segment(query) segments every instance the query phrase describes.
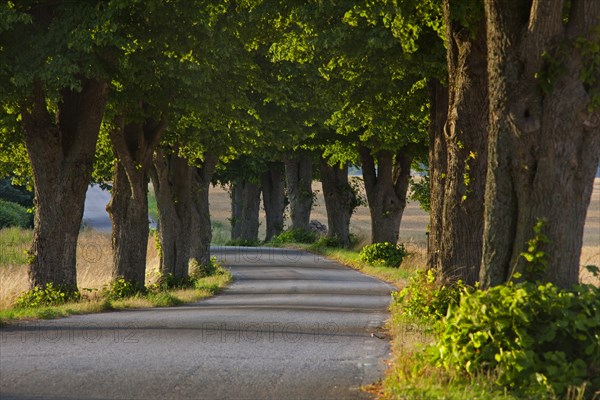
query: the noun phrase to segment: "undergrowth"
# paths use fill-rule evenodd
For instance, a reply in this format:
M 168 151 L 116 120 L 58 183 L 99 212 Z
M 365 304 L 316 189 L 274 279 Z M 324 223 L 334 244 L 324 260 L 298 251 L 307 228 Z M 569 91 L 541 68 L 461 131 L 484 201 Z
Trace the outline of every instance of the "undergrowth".
M 209 275 L 189 277 L 185 283 L 164 280 L 146 287 L 136 286 L 120 278 L 105 286 L 100 290 L 84 288 L 80 291 L 66 291 L 50 283 L 43 287 L 37 287 L 24 293 L 18 297 L 12 308 L 0 311 L 0 325 L 12 321 L 26 319 L 44 319 L 62 317 L 73 314 L 91 313 L 112 310 L 146 307 L 165 307 L 178 305 L 199 300 L 216 294 L 230 282 L 232 278 L 231 273 L 213 260 L 212 265 L 208 271 L 212 271 Z
M 461 282 L 444 286 L 434 271 L 417 273 L 403 290 L 394 294 L 390 327 L 396 338 L 394 342 L 395 358 L 381 389 L 383 398 L 433 398 L 456 399 L 468 398 L 491 399 L 597 399 L 600 395 L 600 290 L 597 286 L 580 284 L 565 289 L 541 280 L 547 266 L 547 256 L 541 248 L 550 242 L 543 232 L 544 220 L 534 226 L 534 237 L 527 242 L 527 250 L 521 254 L 525 263 L 524 274 L 514 273 L 506 283 L 484 290 L 466 287 Z M 407 346 L 406 336 L 401 334 L 408 327 L 412 327 L 424 335 Z M 597 275 L 597 267 L 589 270 Z

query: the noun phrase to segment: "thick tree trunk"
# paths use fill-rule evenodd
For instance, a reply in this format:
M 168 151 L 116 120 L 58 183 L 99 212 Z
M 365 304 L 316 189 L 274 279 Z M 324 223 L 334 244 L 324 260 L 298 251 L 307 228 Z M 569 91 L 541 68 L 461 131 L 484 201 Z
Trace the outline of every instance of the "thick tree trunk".
M 113 274 L 114 278 L 122 277 L 127 281 L 135 284 L 140 287 L 144 286 L 146 266 L 146 258 L 148 238 L 148 215 L 147 192 L 147 177 L 141 173 L 134 178 L 133 182 L 130 182 L 123 166 L 118 161 L 115 166 L 111 201 L 108 208 L 113 227 L 112 235 L 113 253 Z
M 201 167 L 193 168 L 192 175 L 192 225 L 190 239 L 190 260 L 192 268 L 198 265 L 207 265 L 210 261 L 210 246 L 212 238 L 211 222 L 209 206 L 209 190 L 212 178 L 214 174 L 217 161 L 217 158 L 210 154 L 205 153 L 203 162 Z
M 263 204 L 266 216 L 266 231 L 265 242 L 269 242 L 273 237 L 279 234 L 283 231 L 284 223 L 284 214 L 286 205 L 285 188 L 285 178 L 283 164 L 271 162 L 267 164 L 268 170 L 263 173 L 261 181 L 261 187 L 263 199 Z
M 442 214 L 442 226 L 438 262 L 437 266 L 446 280 L 454 281 L 460 280 L 473 286 L 479 277 L 479 268 L 481 261 L 483 237 L 483 206 L 487 165 L 487 124 L 488 102 L 486 60 L 487 54 L 484 21 L 473 32 L 466 27 L 459 26 L 452 18 L 449 0 L 444 3 L 447 32 L 446 38 L 449 92 L 449 106 L 444 132 L 447 165 L 443 191 L 444 199 Z
M 31 288 L 52 283 L 66 290 L 75 290 L 77 286 L 76 271 L 76 245 L 81 222 L 86 191 L 90 179 L 96 143 L 107 99 L 108 89 L 106 82 L 86 79 L 81 82 L 82 89 L 78 92 L 69 90 L 62 91 L 62 101 L 58 105 L 55 122 L 46 107 L 46 95 L 40 83 L 36 84 L 31 98 L 28 102 L 21 104 L 21 112 L 25 141 L 34 179 L 35 203 L 35 213 L 33 242 L 30 252 L 29 278 Z
M 161 275 L 165 276 L 170 275 L 179 280 L 187 277 L 189 268 L 192 218 L 192 168 L 187 161 L 176 154 L 165 154 L 161 149 L 157 149 L 154 154 L 153 165 L 151 176 L 156 195 L 159 217 L 159 235 L 161 247 L 160 268 Z
M 380 151 L 377 155 L 377 169 L 371 150 L 361 145 L 359 151 L 361 161 L 366 194 L 370 209 L 372 233 L 372 243 L 388 242 L 397 244 L 402 215 L 406 205 L 406 200 L 410 177 L 410 169 L 412 157 L 400 150 L 395 154 L 388 151 Z
M 327 215 L 328 225 L 327 237 L 336 237 L 345 247 L 349 247 L 350 243 L 349 236 L 350 233 L 349 228 L 350 220 L 355 208 L 358 204 L 356 195 L 349 183 L 348 178 L 348 164 L 330 166 L 325 159 L 321 159 L 320 170 L 323 192 Z
M 307 155 L 301 155 L 296 157 L 290 157 L 285 159 L 285 169 L 287 189 L 287 194 L 290 204 L 291 229 L 310 230 L 310 215 L 313 203 L 312 182 L 312 162 Z
M 164 121 L 157 123 L 149 122 L 145 124 L 137 123 L 124 124 L 122 117 L 117 119 L 117 128 L 111 131 L 111 140 L 118 158 L 115 167 L 111 202 L 106 206 L 113 225 L 112 237 L 113 259 L 113 275 L 115 279 L 120 277 L 140 288 L 144 286 L 145 282 L 147 248 L 149 231 L 147 194 L 148 178 L 148 171 L 151 165 L 152 153 L 154 149 L 158 144 L 166 125 Z
M 444 180 L 447 172 L 446 151 L 446 145 L 443 132 L 447 117 L 448 105 L 448 89 L 437 80 L 432 80 L 429 85 L 431 107 L 430 108 L 430 115 L 431 123 L 429 131 L 429 158 L 428 162 L 429 166 L 430 186 L 430 219 L 428 237 L 427 266 L 431 269 L 439 268 L 439 259 L 441 251 L 442 221 L 442 217 L 444 206 Z
M 531 279 L 539 278 L 565 287 L 577 282 L 584 223 L 600 153 L 600 109 L 592 106 L 592 94 L 600 90 L 599 72 L 583 47 L 573 45 L 573 41 L 598 46 L 599 39 L 593 27 L 599 25 L 600 3 L 596 0 L 574 0 L 570 2 L 568 22 L 563 22 L 563 2 L 520 2 L 518 7 L 505 0 L 485 0 L 485 8 L 487 24 L 490 107 L 490 142 L 485 207 L 484 244 L 481 271 L 481 279 L 484 287 L 500 284 L 511 278 L 516 271 Z M 543 232 L 552 242 L 539 247 L 547 256 L 548 267 L 539 277 L 532 276 L 520 254 L 526 249 L 526 243 L 533 235 L 533 227 L 540 218 L 546 221 Z M 584 71 L 591 72 L 597 79 L 585 80 Z
M 259 215 L 260 203 L 260 188 L 258 184 L 247 180 L 236 182 L 231 185 L 232 197 L 232 240 L 240 240 L 253 242 L 258 241 Z

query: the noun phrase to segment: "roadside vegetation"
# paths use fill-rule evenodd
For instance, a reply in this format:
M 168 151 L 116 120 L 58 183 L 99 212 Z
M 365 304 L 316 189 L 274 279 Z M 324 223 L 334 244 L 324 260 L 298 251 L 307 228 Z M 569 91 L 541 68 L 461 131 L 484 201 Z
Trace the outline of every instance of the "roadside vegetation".
M 590 399 L 600 397 L 600 287 L 588 284 L 578 284 L 566 289 L 539 280 L 546 266 L 545 254 L 536 247 L 544 238 L 538 228 L 529 242 L 529 250 L 522 255 L 528 262 L 526 279 L 518 273 L 508 283 L 485 290 L 467 285 L 460 281 L 449 282 L 434 270 L 425 268 L 425 254 L 417 248 L 386 244 L 360 246 L 357 242 L 351 249 L 342 248 L 333 238 L 322 237 L 310 243 L 298 243 L 292 239 L 308 237 L 297 233 L 286 233 L 274 238 L 272 245 L 299 248 L 319 254 L 395 285 L 399 289 L 392 293 L 391 314 L 387 327 L 392 340 L 393 355 L 385 379 L 378 384 L 365 388 L 383 399 L 441 398 L 456 399 Z M 598 277 L 598 268 L 590 266 L 588 272 Z
M 212 265 L 210 244 L 295 246 L 328 256 L 397 285 L 390 330 L 395 336 L 396 358 L 381 391 L 388 398 L 591 398 L 600 390 L 598 290 L 580 283 L 582 278 L 599 283 L 594 266 L 582 274 L 582 262 L 598 255 L 598 225 L 591 229 L 593 254 L 582 253 L 587 214 L 597 221 L 597 208 L 590 207 L 600 156 L 600 4 L 599 0 L 507 1 L 492 0 L 352 1 L 306 2 L 268 1 L 162 0 L 96 2 L 31 0 L 0 2 L 0 228 L 11 227 L 0 235 L 2 270 L 1 308 L 8 319 L 51 316 L 76 310 L 178 304 L 182 287 L 202 286 L 203 279 L 228 279 L 225 273 L 205 278 L 194 275 Z M 91 182 L 111 188 L 111 237 L 81 229 L 85 193 Z M 416 199 L 428 213 L 426 253 L 398 243 L 408 199 Z M 227 188 L 228 224 L 211 221 L 210 184 Z M 369 239 L 357 240 L 350 235 L 350 221 L 357 208 L 368 203 Z M 318 195 L 311 184 L 320 180 L 328 227 L 310 218 Z M 361 183 L 347 177 L 350 166 L 361 166 Z M 259 237 L 261 207 L 265 213 L 264 240 Z M 150 238 L 148 213 L 159 225 Z M 415 169 L 424 175 L 421 179 L 410 178 Z M 19 230 L 33 225 L 33 235 Z
M 78 285 L 80 289 L 75 292 L 65 291 L 50 284 L 43 288 L 37 287 L 28 291 L 26 251 L 30 248 L 33 230 L 13 227 L 0 229 L 0 244 L 2 251 L 0 255 L 0 279 L 2 287 L 0 294 L 0 325 L 20 320 L 57 318 L 75 314 L 83 314 L 114 310 L 137 308 L 174 306 L 197 301 L 215 295 L 233 279 L 228 270 L 219 265 L 214 258 L 203 269 L 196 268 L 193 275 L 184 280 L 177 280 L 170 276 L 161 276 L 157 269 L 159 257 L 154 240 L 150 240 L 148 246 L 148 271 L 145 288 L 135 287 L 121 279 L 113 280 L 111 273 L 111 251 L 109 235 L 86 229 L 80 235 L 78 246 Z

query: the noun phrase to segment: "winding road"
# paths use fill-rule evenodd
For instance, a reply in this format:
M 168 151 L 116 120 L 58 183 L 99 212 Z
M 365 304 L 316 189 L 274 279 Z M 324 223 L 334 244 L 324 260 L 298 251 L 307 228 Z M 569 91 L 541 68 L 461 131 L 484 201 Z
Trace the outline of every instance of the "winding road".
M 34 321 L 3 327 L 0 331 L 0 399 L 352 399 L 371 398 L 359 388 L 382 378 L 390 349 L 388 341 L 380 333 L 386 317 L 392 286 L 335 263 L 306 252 L 282 249 L 217 247 L 212 250 L 232 271 L 235 281 L 221 294 L 210 299 L 181 307 L 146 309 L 77 316 L 47 321 Z

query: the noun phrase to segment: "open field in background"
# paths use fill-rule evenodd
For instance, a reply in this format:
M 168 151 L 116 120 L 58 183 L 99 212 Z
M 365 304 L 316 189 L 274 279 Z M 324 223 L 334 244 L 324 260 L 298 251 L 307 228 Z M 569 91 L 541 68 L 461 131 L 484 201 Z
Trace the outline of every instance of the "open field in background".
M 584 234 L 584 243 L 581 258 L 581 265 L 595 265 L 600 266 L 600 178 L 596 178 L 591 201 L 588 211 Z M 410 243 L 409 247 L 411 251 L 426 253 L 426 237 L 425 233 L 429 222 L 428 214 L 421 210 L 417 202 L 409 201 L 404 213 L 400 229 L 400 241 L 404 243 Z M 229 226 L 230 209 L 231 205 L 228 192 L 220 187 L 211 187 L 210 201 L 211 215 L 213 222 L 213 241 L 223 245 L 230 238 Z M 358 236 L 360 245 L 369 243 L 371 232 L 370 218 L 368 207 L 362 206 L 357 209 L 351 220 L 351 232 Z M 313 182 L 313 191 L 317 191 L 317 201 L 310 218 L 315 219 L 327 225 L 327 219 L 321 186 L 320 182 Z M 261 210 L 260 218 L 261 222 L 259 233 L 260 239 L 264 238 L 265 232 L 265 212 Z M 593 282 L 593 277 L 583 269 L 580 277 L 586 282 Z
M 25 251 L 30 247 L 31 231 L 15 229 L 0 229 L 0 309 L 7 308 L 18 294 L 28 288 Z M 78 241 L 78 283 L 80 288 L 100 288 L 111 279 L 111 266 L 112 258 L 110 234 L 87 230 L 83 230 Z M 416 255 L 416 259 L 425 261 L 426 241 L 425 233 L 428 222 L 428 217 L 415 202 L 410 202 L 405 211 L 400 231 L 400 240 L 407 244 L 407 248 Z M 584 245 L 581 258 L 581 265 L 600 265 L 600 179 L 596 179 L 591 203 L 588 212 L 584 236 Z M 211 188 L 210 202 L 213 222 L 213 243 L 224 244 L 229 238 L 230 199 L 227 191 L 220 187 Z M 361 245 L 368 243 L 370 236 L 370 225 L 368 207 L 359 207 L 352 219 L 351 231 L 358 236 Z M 312 189 L 317 191 L 317 201 L 312 214 L 312 218 L 327 224 L 326 213 L 320 183 L 315 182 Z M 152 235 L 148 244 L 148 280 L 152 279 L 152 273 L 158 266 L 158 255 Z M 260 236 L 264 239 L 265 229 L 264 210 L 260 215 L 261 223 Z M 582 271 L 582 279 L 586 282 L 593 282 L 593 277 Z

